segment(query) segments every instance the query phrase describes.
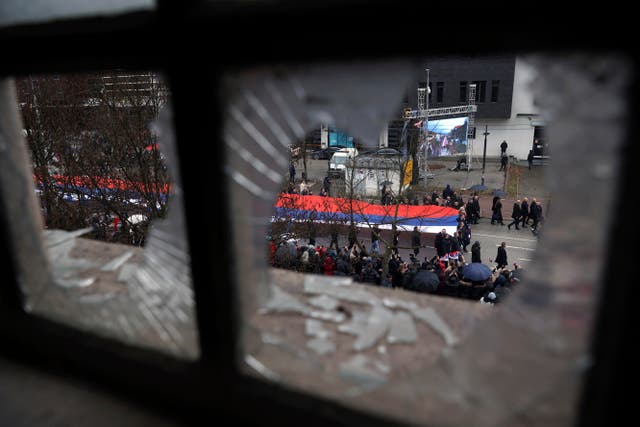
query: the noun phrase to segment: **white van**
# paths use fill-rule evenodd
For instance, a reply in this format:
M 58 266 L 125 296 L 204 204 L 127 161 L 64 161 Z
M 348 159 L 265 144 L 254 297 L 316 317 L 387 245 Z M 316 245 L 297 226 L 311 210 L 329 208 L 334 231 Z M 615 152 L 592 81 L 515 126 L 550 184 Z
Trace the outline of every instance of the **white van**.
M 342 150 L 335 152 L 329 161 L 329 174 L 340 175 L 344 174 L 346 169 L 347 161 L 354 158 L 353 149 L 342 149 Z

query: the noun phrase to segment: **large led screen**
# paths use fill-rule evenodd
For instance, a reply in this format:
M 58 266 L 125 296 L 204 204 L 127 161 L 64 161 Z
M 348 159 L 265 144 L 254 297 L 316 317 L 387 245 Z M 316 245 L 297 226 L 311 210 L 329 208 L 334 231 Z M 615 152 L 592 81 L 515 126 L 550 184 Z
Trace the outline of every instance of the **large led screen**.
M 459 117 L 457 118 L 451 118 L 425 121 L 422 123 L 423 131 L 428 127 L 429 135 L 427 151 L 429 157 L 453 156 L 462 154 L 466 152 L 468 143 L 467 137 L 468 117 Z

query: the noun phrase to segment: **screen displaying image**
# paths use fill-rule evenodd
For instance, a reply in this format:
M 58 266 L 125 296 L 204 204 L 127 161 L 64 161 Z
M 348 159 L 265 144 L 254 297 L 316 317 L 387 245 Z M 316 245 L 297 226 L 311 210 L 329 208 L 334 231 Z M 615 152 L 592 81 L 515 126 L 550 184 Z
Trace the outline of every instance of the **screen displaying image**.
M 428 157 L 453 156 L 466 153 L 468 141 L 467 137 L 468 117 L 459 117 L 457 118 L 451 118 L 436 120 L 429 120 L 428 123 L 429 138 L 427 148 Z M 423 128 L 427 126 L 426 122 L 422 123 Z

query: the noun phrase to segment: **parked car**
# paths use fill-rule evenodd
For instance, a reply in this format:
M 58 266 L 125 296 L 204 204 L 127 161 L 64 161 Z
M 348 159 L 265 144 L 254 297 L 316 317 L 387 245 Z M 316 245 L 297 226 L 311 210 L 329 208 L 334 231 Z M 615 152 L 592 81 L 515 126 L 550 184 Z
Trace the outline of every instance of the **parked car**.
M 381 148 L 374 152 L 373 155 L 384 156 L 400 156 L 403 154 L 398 150 L 393 148 L 389 148 L 388 147 L 384 148 Z
M 339 151 L 345 147 L 342 146 L 331 146 L 326 148 L 314 150 L 311 154 L 311 155 L 314 160 L 325 159 L 330 159 L 333 155 L 335 152 Z

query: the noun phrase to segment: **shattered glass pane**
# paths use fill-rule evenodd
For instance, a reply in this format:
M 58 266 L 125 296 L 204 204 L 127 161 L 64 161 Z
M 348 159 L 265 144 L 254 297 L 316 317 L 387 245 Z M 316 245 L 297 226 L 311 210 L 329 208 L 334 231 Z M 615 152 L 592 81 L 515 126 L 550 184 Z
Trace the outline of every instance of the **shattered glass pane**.
M 400 312 L 394 315 L 391 321 L 389 333 L 386 340 L 391 344 L 394 343 L 415 343 L 417 338 L 416 328 L 412 318 L 408 313 Z
M 225 131 L 235 252 L 240 309 L 244 320 L 241 336 L 246 358 L 238 362 L 244 372 L 386 417 L 422 425 L 571 425 L 587 349 L 610 212 L 597 207 L 613 202 L 610 188 L 615 187 L 616 151 L 623 138 L 619 122 L 625 119 L 624 87 L 628 80 L 628 65 L 622 58 L 589 58 L 578 55 L 561 60 L 542 56 L 515 57 L 495 59 L 517 74 L 512 82 L 514 94 L 502 126 L 511 130 L 513 119 L 526 135 L 508 140 L 513 189 L 498 166 L 503 130 L 489 122 L 488 149 L 494 160 L 486 170 L 478 161 L 481 139 L 470 138 L 470 168 L 465 174 L 455 170 L 456 158 L 434 162 L 416 159 L 416 175 L 428 189 L 445 187 L 442 176 L 456 177 L 458 185 L 469 196 L 475 183 L 485 185 L 481 218 L 487 225 L 475 227 L 472 236 L 482 242 L 482 262 L 493 265 L 498 246 L 505 240 L 509 258 L 511 278 L 520 288 L 496 293 L 504 302 L 489 306 L 478 301 L 490 296 L 482 286 L 451 286 L 422 273 L 419 291 L 376 286 L 387 271 L 368 267 L 365 257 L 359 272 L 317 262 L 349 245 L 348 227 L 339 230 L 337 245 L 332 240 L 331 222 L 356 223 L 360 226 L 353 246 L 371 255 L 375 250 L 371 211 L 388 218 L 380 193 L 399 178 L 364 169 L 360 176 L 354 159 L 351 178 L 364 184 L 348 186 L 347 171 L 337 172 L 338 157 L 349 157 L 352 142 L 361 153 L 396 156 L 391 152 L 377 152 L 393 121 L 401 121 L 400 132 L 427 127 L 427 148 L 432 123 L 408 122 L 401 117 L 421 112 L 402 110 L 402 97 L 424 78 L 424 64 L 436 64 L 449 58 L 429 58 L 419 61 L 315 65 L 252 70 L 228 77 Z M 546 205 L 555 193 L 553 218 L 546 218 L 539 228 L 516 230 L 489 225 L 493 189 L 508 190 L 513 198 L 543 194 L 539 201 Z M 540 188 L 523 193 L 521 182 L 527 177 L 526 156 L 532 144 L 543 145 L 542 138 L 554 141 L 552 153 L 545 143 L 541 163 L 553 153 L 553 162 L 545 163 Z M 434 232 L 426 231 L 418 248 L 403 240 L 397 246 L 403 255 L 418 249 L 407 268 L 427 262 L 434 253 Z M 309 202 L 328 189 L 327 199 L 358 192 L 342 210 L 333 203 Z M 471 253 L 463 248 L 435 260 L 451 264 L 461 255 L 470 264 Z M 492 99 L 486 82 L 473 81 L 479 103 Z M 455 153 L 454 130 L 436 147 L 438 152 Z M 339 142 L 347 147 L 333 162 L 321 150 Z M 388 251 L 392 229 L 380 228 L 380 254 Z M 363 203 L 368 191 L 378 192 L 374 209 Z M 498 274 L 469 279 L 473 282 L 497 281 Z M 515 90 L 527 94 L 526 102 L 516 103 Z M 496 79 L 496 98 L 507 96 Z M 567 251 L 580 255 L 559 258 L 553 255 Z M 435 174 L 441 161 L 448 173 Z M 426 99 L 438 103 L 438 90 Z M 482 60 L 468 67 L 482 71 Z M 373 160 L 359 157 L 372 170 Z M 374 279 L 366 284 L 363 271 Z M 511 206 L 503 205 L 507 219 Z
M 4 168 L 3 182 L 11 182 L 21 198 L 15 200 L 15 212 L 30 212 L 41 217 L 31 221 L 14 218 L 23 241 L 31 242 L 29 258 L 42 266 L 37 280 L 30 278 L 21 282 L 26 311 L 111 338 L 189 359 L 199 358 L 190 265 L 171 117 L 169 90 L 158 73 L 112 70 L 87 74 L 35 75 L 18 78 L 10 89 L 16 93 L 24 131 L 1 155 L 13 166 Z M 28 251 L 23 243 L 18 249 Z

